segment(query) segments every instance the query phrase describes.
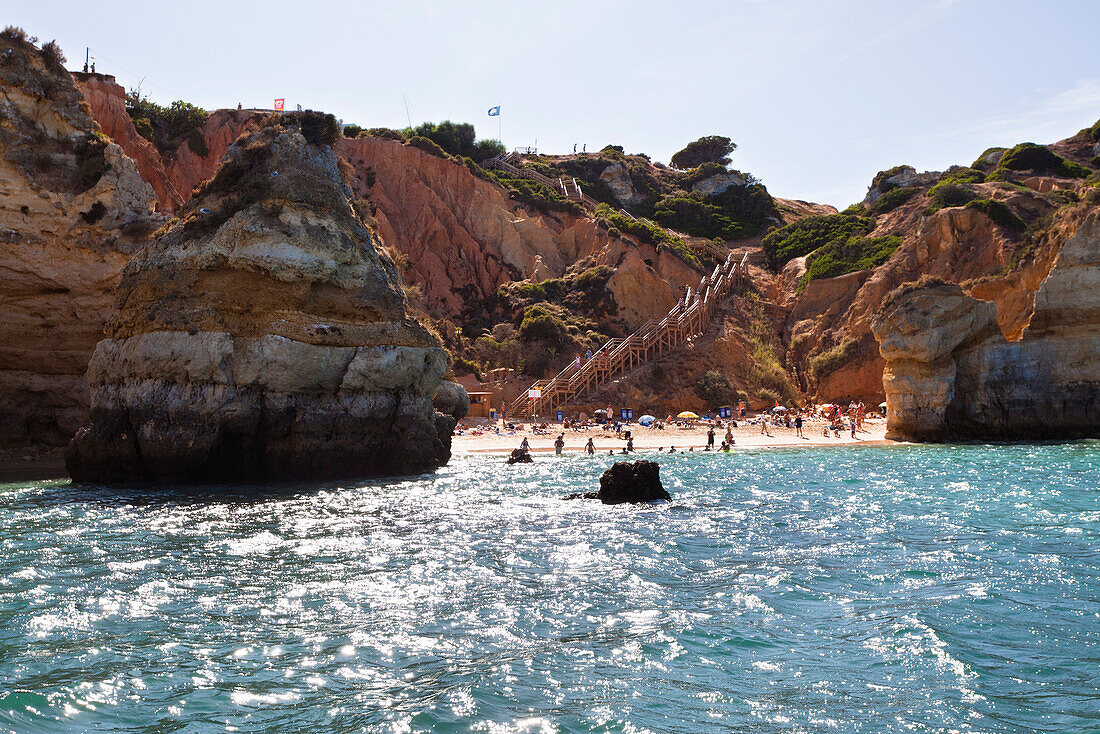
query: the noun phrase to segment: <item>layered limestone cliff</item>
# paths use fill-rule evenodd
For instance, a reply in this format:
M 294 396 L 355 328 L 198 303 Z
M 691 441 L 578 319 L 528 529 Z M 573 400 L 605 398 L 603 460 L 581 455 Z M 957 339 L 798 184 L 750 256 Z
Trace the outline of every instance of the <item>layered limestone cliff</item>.
M 82 104 L 82 96 L 66 70 L 30 43 L 0 35 L 0 308 L 5 316 L 0 321 L 0 447 L 62 446 L 86 417 L 88 393 L 83 375 L 93 350 L 113 309 L 113 292 L 124 264 L 147 243 L 159 220 L 152 214 L 155 194 L 120 147 L 104 138 Z
M 1058 438 L 1100 435 L 1100 213 L 1092 211 L 1067 240 L 1035 297 L 1033 314 L 1019 341 L 1007 341 L 998 325 L 996 305 L 967 296 L 958 285 L 941 283 L 903 289 L 889 301 L 870 325 L 886 362 L 883 380 L 888 406 L 888 436 L 914 440 L 938 440 L 968 438 Z
M 330 144 L 337 132 L 332 117 L 309 113 L 274 119 L 233 145 L 218 173 L 181 212 L 181 220 L 127 266 L 118 293 L 118 310 L 87 369 L 92 398 L 91 423 L 76 433 L 66 461 L 74 480 L 180 481 L 343 476 L 419 472 L 447 461 L 454 418 L 436 413 L 431 400 L 446 371 L 446 355 L 435 338 L 408 316 L 402 286 L 390 260 L 378 250 L 379 241 L 352 208 L 353 194 Z

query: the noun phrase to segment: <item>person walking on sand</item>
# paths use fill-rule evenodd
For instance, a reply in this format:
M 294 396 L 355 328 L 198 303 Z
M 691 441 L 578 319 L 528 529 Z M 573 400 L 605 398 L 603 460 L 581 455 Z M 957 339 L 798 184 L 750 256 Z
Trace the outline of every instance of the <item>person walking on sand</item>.
M 767 420 L 767 416 L 761 416 L 761 434 L 771 437 L 770 431 L 768 427 Z
M 707 437 L 707 446 L 708 450 L 712 449 L 714 445 L 715 439 L 715 432 L 713 426 L 708 428 Z
M 564 434 L 562 433 L 555 439 L 554 446 L 556 455 L 561 455 L 564 447 Z
M 857 425 L 856 418 L 853 414 L 850 419 L 850 434 L 852 439 L 856 439 L 856 433 Z
M 796 431 L 796 436 L 805 438 L 803 431 L 803 421 L 801 413 L 797 413 L 795 417 L 794 423 Z
M 585 447 L 585 451 L 590 455 L 595 455 L 595 449 L 592 437 L 589 437 Z

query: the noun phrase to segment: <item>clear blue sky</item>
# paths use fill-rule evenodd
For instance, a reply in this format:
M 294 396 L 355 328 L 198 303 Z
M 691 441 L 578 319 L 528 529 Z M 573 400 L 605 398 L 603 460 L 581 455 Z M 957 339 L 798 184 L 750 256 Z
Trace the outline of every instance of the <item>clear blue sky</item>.
M 445 2 L 424 0 L 209 2 L 0 0 L 3 22 L 17 24 L 44 41 L 57 38 L 74 68 L 80 68 L 86 44 L 94 50 L 98 71 L 115 74 L 126 88 L 139 84 L 159 103 L 181 98 L 207 108 L 245 106 L 270 107 L 275 96 L 366 126 L 405 126 L 404 94 L 413 122 L 449 119 L 474 122 L 480 137 L 497 137 L 496 120 L 485 115 L 491 105 L 501 104 L 504 143 L 510 147 L 535 144 L 544 152 L 567 152 L 576 141 L 593 150 L 611 142 L 665 161 L 685 143 L 705 134 L 726 134 L 739 144 L 733 164 L 760 177 L 774 195 L 845 206 L 861 198 L 876 171 L 904 162 L 928 170 L 971 161 L 988 146 L 1062 139 L 1100 117 L 1100 0 L 726 0 L 722 1 L 512 0 Z

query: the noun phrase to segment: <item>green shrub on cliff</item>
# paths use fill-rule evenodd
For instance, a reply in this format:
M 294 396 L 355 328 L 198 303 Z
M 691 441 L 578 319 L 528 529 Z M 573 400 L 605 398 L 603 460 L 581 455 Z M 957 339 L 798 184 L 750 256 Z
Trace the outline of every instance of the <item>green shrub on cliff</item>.
M 606 228 L 614 227 L 625 233 L 634 237 L 640 241 L 659 248 L 664 247 L 676 253 L 680 258 L 693 265 L 700 266 L 700 262 L 696 256 L 681 239 L 670 234 L 663 228 L 639 219 L 632 219 L 611 208 L 606 204 L 601 204 L 596 208 L 597 221 L 602 222 Z
M 407 136 L 400 131 L 387 128 L 370 128 L 360 132 L 356 137 L 374 137 L 401 142 L 405 142 Z
M 450 158 L 446 151 L 432 140 L 422 136 L 414 135 L 408 138 L 406 144 L 435 156 L 445 159 Z
M 985 181 L 986 175 L 982 172 L 974 168 L 959 166 L 955 165 L 950 167 L 941 174 L 938 183 L 953 183 L 958 184 L 981 183 Z
M 684 170 L 691 169 L 706 163 L 717 163 L 724 166 L 730 163 L 729 155 L 738 147 L 728 137 L 712 135 L 702 137 L 690 143 L 671 157 L 670 162 L 673 167 Z
M 826 351 L 820 353 L 811 358 L 809 362 L 809 378 L 815 384 L 819 384 L 823 378 L 834 372 L 850 360 L 855 342 L 850 339 L 845 339 L 839 344 Z
M 886 180 L 913 169 L 913 167 L 903 164 L 879 172 L 873 177 L 870 188 L 885 193 L 896 188 L 897 184 L 889 183 Z
M 205 110 L 181 100 L 176 100 L 166 107 L 159 105 L 151 100 L 138 89 L 131 89 L 126 95 L 126 108 L 129 115 L 139 133 L 154 143 L 163 156 L 173 156 L 183 141 L 190 141 L 191 133 L 202 129 L 209 114 Z
M 902 238 L 897 235 L 870 237 L 854 235 L 844 242 L 834 241 L 814 251 L 807 259 L 807 271 L 800 280 L 798 287 L 800 293 L 811 280 L 836 277 L 848 273 L 879 266 L 887 260 L 900 246 Z
M 474 125 L 467 123 L 456 123 L 446 120 L 438 123 L 426 122 L 413 128 L 406 129 L 405 133 L 410 139 L 415 137 L 428 138 L 448 154 L 458 157 L 468 156 L 478 162 L 504 153 L 504 146 L 495 140 L 476 140 Z
M 548 341 L 554 343 L 562 343 L 567 340 L 568 332 L 566 322 L 539 303 L 526 309 L 519 330 L 520 338 L 524 341 Z
M 870 208 L 871 212 L 877 214 L 884 214 L 894 210 L 910 200 L 919 193 L 920 189 L 916 187 L 902 187 L 892 189 L 883 194 Z
M 94 186 L 108 169 L 108 165 L 105 159 L 105 151 L 110 139 L 98 130 L 85 135 L 75 144 L 74 149 L 78 169 L 77 174 L 77 191 L 82 192 Z
M 772 269 L 777 271 L 790 260 L 810 253 L 829 244 L 847 241 L 851 236 L 865 234 L 871 230 L 873 222 L 869 217 L 849 214 L 833 214 L 807 217 L 775 230 L 767 235 L 762 242 L 765 258 Z
M 1026 228 L 1025 222 L 1010 209 L 1007 205 L 1002 202 L 990 199 L 977 199 L 969 202 L 966 206 L 980 211 L 990 218 L 996 224 L 1007 229 L 1022 230 Z
M 1091 172 L 1086 166 L 1064 159 L 1051 151 L 1046 147 L 1032 143 L 1022 143 L 1009 150 L 1002 156 L 994 173 L 990 175 L 990 180 L 1002 180 L 1010 176 L 1009 172 L 1030 171 L 1071 178 L 1083 178 L 1088 176 Z
M 187 140 L 188 148 L 195 154 L 202 158 L 209 156 L 209 149 L 204 137 L 199 129 L 193 129 L 189 135 Z
M 697 380 L 696 387 L 697 393 L 712 410 L 732 403 L 734 399 L 733 387 L 728 377 L 719 370 L 710 370 L 705 373 Z
M 938 183 L 929 190 L 928 195 L 930 203 L 925 210 L 926 216 L 944 208 L 963 206 L 980 197 L 975 192 L 963 185 L 947 182 Z

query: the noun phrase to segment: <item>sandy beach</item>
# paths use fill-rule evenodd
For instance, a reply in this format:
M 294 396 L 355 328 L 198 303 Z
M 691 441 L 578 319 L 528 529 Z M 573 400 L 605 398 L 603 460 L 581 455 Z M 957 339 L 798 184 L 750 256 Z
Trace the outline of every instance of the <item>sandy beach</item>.
M 517 424 L 517 430 L 501 430 L 501 422 L 465 421 L 469 428 L 491 429 L 476 435 L 469 431 L 453 437 L 452 448 L 454 453 L 490 453 L 507 454 L 527 438 L 533 453 L 553 452 L 553 443 L 559 433 L 565 433 L 565 452 L 581 452 L 590 436 L 597 451 L 606 455 L 610 450 L 619 455 L 626 444 L 625 435 L 601 426 L 579 430 L 563 429 L 559 423 L 550 423 L 549 428 L 541 432 L 533 432 L 531 424 Z M 762 433 L 759 424 L 740 423 L 733 430 L 734 450 L 750 448 L 807 446 L 865 445 L 891 443 L 885 439 L 885 419 L 868 419 L 853 440 L 847 428 L 836 438 L 831 430 L 827 436 L 822 436 L 824 421 L 808 420 L 803 429 L 803 436 L 798 436 L 794 428 L 769 425 L 767 433 Z M 701 451 L 707 446 L 707 427 L 702 424 L 689 428 L 666 425 L 665 429 L 645 428 L 635 423 L 623 427 L 631 432 L 636 453 L 653 453 L 660 449 L 666 452 L 673 446 L 677 452 Z M 726 428 L 715 428 L 715 449 L 722 443 Z M 494 425 L 498 432 L 490 432 Z

